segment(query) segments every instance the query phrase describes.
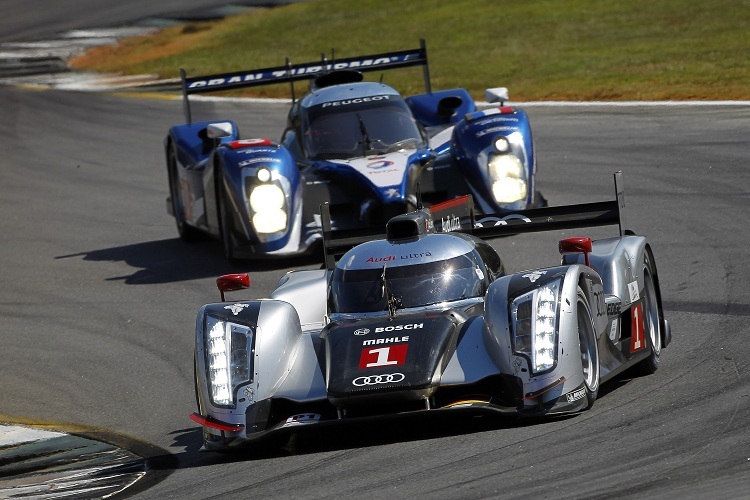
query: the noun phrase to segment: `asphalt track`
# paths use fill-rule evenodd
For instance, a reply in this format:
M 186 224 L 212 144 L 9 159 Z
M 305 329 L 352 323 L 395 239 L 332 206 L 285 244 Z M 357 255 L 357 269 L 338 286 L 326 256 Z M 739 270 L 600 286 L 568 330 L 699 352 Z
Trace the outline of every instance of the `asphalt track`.
M 553 204 L 595 201 L 612 197 L 612 171 L 623 170 L 630 227 L 651 239 L 658 265 L 667 315 L 673 326 L 673 343 L 663 352 L 661 368 L 654 376 L 618 379 L 603 386 L 594 409 L 572 418 L 523 424 L 484 419 L 459 419 L 368 426 L 295 439 L 279 453 L 230 456 L 199 453 L 200 431 L 186 416 L 195 409 L 192 387 L 192 347 L 195 312 L 200 305 L 218 299 L 213 280 L 220 273 L 250 270 L 254 286 L 244 297 L 264 297 L 287 269 L 318 266 L 314 259 L 227 265 L 216 241 L 187 246 L 177 239 L 173 221 L 164 211 L 167 186 L 161 145 L 168 126 L 182 119 L 180 102 L 106 95 L 0 88 L 0 239 L 0 414 L 53 425 L 102 429 L 101 436 L 149 452 L 151 470 L 133 492 L 135 498 L 201 498 L 224 497 L 322 498 L 337 497 L 384 498 L 525 498 L 743 498 L 750 489 L 750 273 L 750 231 L 749 109 L 738 106 L 666 107 L 528 107 L 540 161 L 539 187 Z M 278 104 L 198 103 L 194 117 L 235 117 L 245 136 L 279 136 L 286 108 Z M 503 239 L 495 242 L 509 269 L 520 270 L 557 262 L 556 233 Z M 575 233 L 602 236 L 607 229 Z

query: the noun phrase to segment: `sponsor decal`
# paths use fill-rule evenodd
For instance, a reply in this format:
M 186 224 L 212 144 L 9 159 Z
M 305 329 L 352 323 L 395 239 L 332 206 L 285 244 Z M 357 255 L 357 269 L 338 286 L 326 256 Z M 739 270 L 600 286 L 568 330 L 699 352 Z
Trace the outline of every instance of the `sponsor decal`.
M 607 304 L 607 312 L 608 316 L 619 316 L 621 312 L 621 305 L 618 301 L 618 303 L 613 303 Z
M 359 336 L 366 335 L 371 331 L 367 328 L 359 328 L 361 329 L 356 329 L 353 334 Z
M 484 280 L 485 276 L 482 270 L 478 267 L 475 268 L 475 273 L 480 280 Z
M 224 77 L 207 78 L 191 80 L 187 89 L 218 87 L 246 82 L 271 81 L 278 79 L 283 79 L 294 76 L 319 73 L 325 70 L 329 71 L 343 69 L 369 67 L 375 67 L 386 64 L 406 61 L 419 58 L 418 52 L 396 56 L 392 56 L 345 61 L 329 64 L 319 64 L 301 65 L 297 67 L 285 68 L 270 68 L 266 70 L 253 70 Z M 385 96 L 373 96 L 377 97 L 387 97 Z
M 533 271 L 533 272 L 526 274 L 522 275 L 522 277 L 527 278 L 533 283 L 537 281 L 542 276 L 548 272 L 546 271 Z
M 596 316 L 599 317 L 603 316 L 607 314 L 607 307 L 603 290 L 602 286 L 598 284 L 594 284 L 593 289 L 593 295 L 595 304 L 596 312 Z
M 390 199 L 391 198 L 398 198 L 400 195 L 398 190 L 394 188 L 391 188 L 385 191 L 385 195 Z
M 374 345 L 396 343 L 401 343 L 409 341 L 409 336 L 404 336 L 402 337 L 384 338 L 363 340 L 363 345 L 365 346 L 370 345 Z
M 639 294 L 639 290 L 637 281 L 633 281 L 635 282 L 628 283 L 628 289 L 630 297 L 630 301 L 633 302 L 637 301 L 640 297 Z
M 611 327 L 609 333 L 609 337 L 611 341 L 615 342 L 618 336 L 618 328 L 619 320 L 617 319 L 613 319 Z
M 277 153 L 279 149 L 253 147 L 255 148 L 251 149 L 246 149 L 239 151 L 235 152 L 238 154 L 254 154 L 263 153 L 267 154 L 272 153 Z
M 405 365 L 408 344 L 397 344 L 397 345 L 374 348 L 368 348 L 362 349 L 359 366 L 359 369 L 374 368 L 389 366 Z
M 493 117 L 477 122 L 476 125 L 480 126 L 484 126 L 492 123 L 501 122 L 517 122 L 520 120 L 516 117 L 502 116 L 493 116 Z
M 390 169 L 386 170 L 372 170 L 367 172 L 367 175 L 377 175 L 390 173 L 399 171 L 397 170 L 399 169 Z
M 372 169 L 381 169 L 386 168 L 393 165 L 395 163 L 394 162 L 387 160 L 380 159 L 376 159 L 366 164 L 366 167 Z
M 370 257 L 365 261 L 368 262 L 372 263 L 379 262 L 385 262 L 397 260 L 395 255 L 389 255 L 391 256 L 379 257 Z
M 492 227 L 496 226 L 507 225 L 509 220 L 521 220 L 526 223 L 530 223 L 532 222 L 529 218 L 519 214 L 511 214 L 501 218 L 493 217 L 489 217 L 480 219 L 475 223 L 475 227 Z
M 368 102 L 373 102 L 377 101 L 390 100 L 391 96 L 389 95 L 377 95 L 373 96 L 360 98 L 349 99 L 337 101 L 333 101 L 322 104 L 322 108 L 330 107 L 343 106 Z
M 571 403 L 575 401 L 579 400 L 585 397 L 586 391 L 585 393 L 585 388 L 581 388 L 566 394 L 566 396 L 567 402 Z
M 405 375 L 401 373 L 394 373 L 390 374 L 376 375 L 367 376 L 363 376 L 356 378 L 352 381 L 352 384 L 358 387 L 373 385 L 395 383 L 401 382 L 405 379 Z
M 257 163 L 268 163 L 281 162 L 280 158 L 266 157 L 259 157 L 241 161 L 238 164 L 238 166 L 242 167 Z
M 425 257 L 429 257 L 432 255 L 430 251 L 426 251 L 424 252 L 407 254 L 399 256 L 401 260 L 418 259 L 424 258 Z
M 299 425 L 314 423 L 320 421 L 322 415 L 314 413 L 307 413 L 301 414 L 293 415 L 287 418 L 284 426 Z
M 267 146 L 272 145 L 272 141 L 266 138 L 259 138 L 255 139 L 244 139 L 231 141 L 226 144 L 232 149 L 236 149 L 249 147 L 256 146 Z
M 476 134 L 476 138 L 482 137 L 486 135 L 498 132 L 507 131 L 516 131 L 520 128 L 517 126 L 495 126 L 497 127 L 492 127 L 481 131 Z
M 450 215 L 445 217 L 441 217 L 441 228 L 442 232 L 447 232 L 458 231 L 461 229 L 461 225 L 460 218 L 456 216 Z
M 250 306 L 247 304 L 236 303 L 234 304 L 225 306 L 224 309 L 230 310 L 235 316 L 237 315 L 246 308 Z
M 645 348 L 643 313 L 642 304 L 635 304 L 631 309 L 631 323 L 632 327 L 631 334 L 630 352 L 633 353 Z
M 375 327 L 375 333 L 389 332 L 396 331 L 416 329 L 423 329 L 423 323 L 412 323 L 414 324 L 395 325 L 384 327 Z
M 253 388 L 246 386 L 243 390 L 243 394 L 248 402 L 252 404 L 253 402 L 254 404 L 254 393 L 255 395 Z
M 402 260 L 419 259 L 426 257 L 430 257 L 432 254 L 428 251 L 423 252 L 400 255 L 398 259 Z M 397 260 L 397 257 L 394 255 L 388 255 L 390 256 L 378 257 L 370 257 L 364 262 L 373 263 L 384 262 L 388 262 Z

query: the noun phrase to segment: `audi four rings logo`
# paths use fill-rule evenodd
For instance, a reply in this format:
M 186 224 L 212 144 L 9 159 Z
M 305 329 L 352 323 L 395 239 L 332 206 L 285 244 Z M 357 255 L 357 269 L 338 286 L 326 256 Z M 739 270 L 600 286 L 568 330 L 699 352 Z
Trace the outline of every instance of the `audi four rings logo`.
M 368 334 L 371 331 L 367 328 L 361 328 L 354 331 L 354 335 L 355 335 L 359 336 Z
M 365 376 L 358 377 L 352 381 L 352 384 L 359 387 L 373 385 L 392 383 L 397 383 L 402 381 L 405 379 L 405 375 L 401 373 L 391 373 L 393 374 L 388 374 Z

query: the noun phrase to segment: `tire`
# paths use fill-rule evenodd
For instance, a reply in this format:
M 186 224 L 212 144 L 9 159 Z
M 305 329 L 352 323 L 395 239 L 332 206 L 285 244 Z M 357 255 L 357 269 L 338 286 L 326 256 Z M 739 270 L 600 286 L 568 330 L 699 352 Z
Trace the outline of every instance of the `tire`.
M 592 407 L 598 395 L 600 372 L 598 347 L 594 327 L 592 312 L 587 297 L 583 291 L 579 286 L 577 294 L 577 303 L 576 307 L 577 315 L 577 324 L 582 374 L 586 392 L 587 410 Z
M 177 169 L 176 152 L 173 144 L 169 144 L 167 156 L 168 172 L 168 177 L 171 201 L 177 229 L 179 235 L 182 240 L 186 242 L 193 242 L 201 240 L 203 236 L 199 230 L 190 226 L 185 222 L 184 211 L 184 205 L 181 190 L 179 186 L 179 177 L 177 174 Z
M 644 260 L 643 274 L 644 278 L 643 303 L 643 309 L 644 331 L 647 335 L 649 340 L 650 353 L 648 358 L 638 363 L 633 369 L 640 374 L 647 375 L 653 374 L 658 369 L 661 349 L 661 322 L 658 299 L 655 282 L 655 277 L 654 267 L 651 259 L 650 252 L 646 252 Z

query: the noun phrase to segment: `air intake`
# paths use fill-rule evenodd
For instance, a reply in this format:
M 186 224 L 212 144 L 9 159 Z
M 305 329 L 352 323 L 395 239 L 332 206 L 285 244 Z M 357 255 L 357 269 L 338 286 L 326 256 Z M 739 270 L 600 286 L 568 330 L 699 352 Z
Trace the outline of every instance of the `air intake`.
M 396 216 L 390 219 L 386 226 L 386 236 L 388 240 L 411 238 L 427 234 L 434 232 L 434 228 L 431 213 L 426 209 Z

